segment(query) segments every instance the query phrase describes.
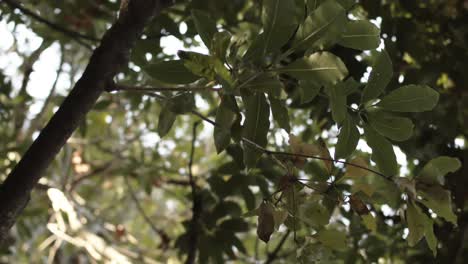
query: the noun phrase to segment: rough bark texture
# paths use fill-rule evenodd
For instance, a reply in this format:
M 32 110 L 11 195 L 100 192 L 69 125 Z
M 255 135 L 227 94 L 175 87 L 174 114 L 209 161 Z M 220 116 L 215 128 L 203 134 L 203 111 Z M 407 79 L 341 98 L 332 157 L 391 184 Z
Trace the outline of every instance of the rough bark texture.
M 146 23 L 164 7 L 170 4 L 171 0 L 130 0 L 126 9 L 121 11 L 120 16 L 111 28 L 104 35 L 99 46 L 94 52 L 82 76 L 65 100 L 38 137 L 23 156 L 21 160 L 9 175 L 0 188 L 0 242 L 6 237 L 10 228 L 14 224 L 16 219 L 28 202 L 31 191 L 63 145 L 91 109 L 106 86 L 124 65 L 128 64 L 128 55 L 134 44 L 141 34 Z

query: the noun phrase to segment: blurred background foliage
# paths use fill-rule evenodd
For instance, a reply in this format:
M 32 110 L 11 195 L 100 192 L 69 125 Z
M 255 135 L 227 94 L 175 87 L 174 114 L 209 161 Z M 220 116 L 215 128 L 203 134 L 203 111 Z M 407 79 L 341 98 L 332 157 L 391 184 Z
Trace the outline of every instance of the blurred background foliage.
M 239 147 L 233 143 L 222 155 L 217 155 L 212 140 L 212 126 L 200 122 L 194 136 L 193 125 L 200 120 L 192 115 L 179 115 L 173 128 L 162 140 L 157 134 L 158 118 L 162 108 L 157 99 L 137 93 L 106 93 L 59 154 L 33 193 L 29 204 L 12 230 L 7 244 L 0 249 L 0 262 L 5 263 L 181 263 L 190 244 L 186 233 L 192 214 L 192 202 L 189 178 L 190 151 L 195 137 L 192 170 L 203 201 L 201 216 L 205 228 L 198 244 L 200 263 L 216 262 L 255 263 L 262 261 L 281 263 L 295 263 L 298 246 L 284 228 L 273 235 L 269 244 L 260 243 L 255 233 L 255 218 L 241 218 L 243 213 L 257 207 L 265 196 L 270 195 L 281 176 L 281 171 L 269 157 L 263 157 L 258 169 L 245 173 L 236 159 Z M 11 39 L 0 55 L 0 180 L 5 178 L 82 73 L 91 53 L 90 49 L 115 19 L 119 6 L 118 1 L 102 0 L 33 1 L 22 2 L 25 7 L 51 22 L 87 36 L 86 38 L 67 35 L 57 31 L 4 3 L 0 3 L 0 22 L 9 32 L 2 31 L 0 39 Z M 412 139 L 397 144 L 406 156 L 407 170 L 417 173 L 431 158 L 443 155 L 457 157 L 465 164 L 468 159 L 467 137 L 468 133 L 468 0 L 418 0 L 412 1 L 360 0 L 349 13 L 354 17 L 371 19 L 380 25 L 382 41 L 393 62 L 395 74 L 387 90 L 406 84 L 421 83 L 435 88 L 442 94 L 435 111 L 413 114 L 415 129 Z M 337 208 L 333 219 L 347 229 L 347 247 L 339 252 L 336 260 L 325 260 L 329 251 L 317 247 L 314 254 L 322 256 L 322 263 L 462 263 L 468 258 L 468 165 L 449 176 L 446 185 L 452 192 L 455 211 L 458 216 L 458 227 L 438 219 L 434 231 L 439 240 L 436 259 L 423 241 L 410 248 L 404 238 L 408 232 L 400 217 L 401 205 L 398 195 L 393 203 L 376 203 L 377 232 L 370 232 L 363 226 L 359 217 L 347 208 Z M 241 0 L 224 1 L 210 0 L 178 1 L 150 24 L 132 52 L 129 68 L 117 77 L 122 84 L 156 84 L 141 72 L 141 68 L 155 62 L 174 57 L 162 43 L 170 38 L 177 38 L 187 49 L 202 46 L 189 11 L 195 8 L 208 12 L 222 28 L 230 31 L 239 43 L 247 46 L 260 29 L 261 1 Z M 308 104 L 301 104 L 293 100 L 290 105 L 292 131 L 302 134 L 302 141 L 311 141 L 321 136 L 330 146 L 336 143 L 337 132 L 326 99 L 318 97 Z M 369 72 L 375 53 L 336 47 L 331 51 L 344 61 L 354 79 L 359 80 Z M 32 82 L 37 64 L 45 58 L 46 50 L 53 50 L 59 62 L 58 67 L 47 69 L 57 77 L 50 85 L 40 87 L 41 81 Z M 213 93 L 203 92 L 195 96 L 198 110 L 208 116 L 214 117 L 219 98 Z M 270 132 L 269 143 L 280 148 L 288 146 L 285 134 L 276 125 Z M 310 162 L 303 171 L 319 176 L 316 162 Z M 383 196 L 392 196 L 391 190 L 384 189 Z

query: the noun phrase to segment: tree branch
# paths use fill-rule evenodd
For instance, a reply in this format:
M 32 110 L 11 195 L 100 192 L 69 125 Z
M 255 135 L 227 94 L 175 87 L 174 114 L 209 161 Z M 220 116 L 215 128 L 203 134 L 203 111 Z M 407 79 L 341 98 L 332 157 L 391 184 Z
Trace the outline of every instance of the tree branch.
M 195 122 L 193 125 L 193 135 L 192 140 L 190 157 L 188 166 L 189 178 L 189 182 L 191 187 L 193 207 L 192 210 L 192 214 L 191 227 L 188 233 L 189 237 L 189 244 L 188 255 L 187 259 L 185 263 L 187 264 L 191 264 L 195 263 L 196 256 L 198 243 L 198 222 L 201 212 L 201 202 L 200 198 L 197 194 L 196 189 L 196 184 L 194 180 L 192 168 L 194 156 L 196 137 L 196 129 L 200 122 Z
M 250 145 L 260 151 L 268 155 L 277 156 L 285 156 L 297 158 L 315 159 L 317 160 L 330 161 L 347 165 L 362 169 L 373 173 L 382 177 L 388 181 L 393 182 L 392 176 L 388 176 L 382 173 L 372 169 L 353 163 L 342 160 L 339 160 L 331 158 L 304 154 L 279 151 L 275 151 L 267 149 L 244 137 L 240 137 L 242 141 Z M 192 110 L 190 113 L 198 117 L 204 121 L 216 127 L 220 127 L 222 129 L 226 129 L 214 121 L 208 118 L 195 110 Z M 160 100 L 166 100 L 165 96 L 152 92 L 146 92 L 143 94 L 156 98 Z
M 246 143 L 263 152 L 268 155 L 283 156 L 306 158 L 321 160 L 326 161 L 330 161 L 347 165 L 359 168 L 373 173 L 380 176 L 389 181 L 392 181 L 391 177 L 379 172 L 360 165 L 348 162 L 342 160 L 338 160 L 331 158 L 296 153 L 292 153 L 280 151 L 274 151 L 267 149 L 244 137 L 242 137 L 241 140 Z M 197 116 L 203 120 L 215 126 L 222 127 L 214 121 L 206 117 L 200 113 L 192 109 L 191 113 Z
M 58 24 L 52 22 L 38 15 L 32 11 L 24 7 L 19 3 L 14 0 L 2 0 L 13 9 L 18 9 L 24 14 L 39 22 L 44 24 L 54 30 L 70 37 L 75 40 L 80 44 L 88 48 L 88 49 L 92 49 L 88 43 L 82 41 L 81 39 L 96 42 L 100 40 L 95 37 L 87 35 L 65 28 Z
M 127 10 L 123 13 L 103 37 L 100 46 L 94 51 L 89 63 L 80 79 L 49 122 L 12 171 L 0 188 L 0 242 L 7 236 L 8 231 L 29 200 L 30 193 L 56 155 L 93 106 L 107 85 L 120 70 L 127 65 L 130 50 L 142 33 L 145 26 L 155 14 L 159 13 L 163 7 L 170 5 L 173 1 L 167 0 L 130 0 Z
M 220 90 L 212 87 L 193 87 L 189 86 L 173 87 L 148 87 L 134 86 L 130 86 L 119 84 L 111 84 L 113 85 L 109 85 L 106 91 L 110 92 L 115 91 L 137 92 L 163 92 L 168 91 L 173 92 L 194 91 L 192 92 L 201 91 L 218 91 Z

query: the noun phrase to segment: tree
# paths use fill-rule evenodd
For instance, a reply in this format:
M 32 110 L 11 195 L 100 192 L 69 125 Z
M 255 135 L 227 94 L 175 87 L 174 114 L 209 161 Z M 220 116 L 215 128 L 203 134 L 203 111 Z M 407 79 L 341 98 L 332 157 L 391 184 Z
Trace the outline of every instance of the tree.
M 25 25 L 43 41 L 38 48 L 26 56 L 13 45 L 10 51 L 23 57 L 22 84 L 18 89 L 2 68 L 1 118 L 3 181 L 0 190 L 0 237 L 5 238 L 3 252 L 5 261 L 45 261 L 67 262 L 87 258 L 125 262 L 180 261 L 192 263 L 256 262 L 346 263 L 388 261 L 462 261 L 466 253 L 464 235 L 467 221 L 464 203 L 466 192 L 452 182 L 463 182 L 460 158 L 467 156 L 451 142 L 462 142 L 467 130 L 444 125 L 453 123 L 445 117 L 453 106 L 449 102 L 465 100 L 446 88 L 463 82 L 449 77 L 463 75 L 429 67 L 435 59 L 448 58 L 456 62 L 455 51 L 440 55 L 432 32 L 439 32 L 447 17 L 428 20 L 425 14 L 438 5 L 404 4 L 380 4 L 374 1 L 330 0 L 322 1 L 286 0 L 242 1 L 122 1 L 120 5 L 111 1 L 77 1 L 60 5 L 47 1 L 23 5 L 13 0 L 3 0 L 1 7 L 4 20 L 14 27 Z M 61 60 L 55 83 L 38 116 L 32 117 L 32 104 L 37 102 L 27 89 L 36 62 L 51 45 L 59 45 Z M 441 41 L 463 48 L 460 38 L 463 29 L 455 21 Z M 176 37 L 187 47 L 175 56 L 165 51 L 164 41 Z M 56 90 L 62 76 L 68 76 L 73 88 L 64 100 Z M 466 110 L 460 102 L 458 120 L 466 119 Z M 197 46 L 206 47 L 205 54 L 192 51 Z M 31 144 L 47 117 L 51 119 Z M 38 249 L 28 253 L 20 253 L 25 246 Z M 432 30 L 416 30 L 429 23 Z M 448 13 L 453 20 L 466 18 Z M 415 31 L 404 31 L 409 22 Z M 433 130 L 444 135 L 435 139 Z M 452 192 L 456 192 L 454 209 Z

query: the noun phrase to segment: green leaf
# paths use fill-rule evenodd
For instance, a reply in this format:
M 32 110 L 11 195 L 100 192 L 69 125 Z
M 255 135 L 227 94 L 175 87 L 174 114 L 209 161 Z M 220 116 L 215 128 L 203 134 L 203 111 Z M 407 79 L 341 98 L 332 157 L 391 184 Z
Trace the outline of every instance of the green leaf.
M 407 205 L 406 215 L 406 219 L 408 226 L 409 231 L 408 240 L 408 244 L 411 246 L 415 246 L 421 239 L 424 235 L 429 248 L 433 251 L 433 255 L 436 256 L 437 252 L 437 239 L 434 234 L 433 227 L 433 220 L 421 211 L 421 210 L 413 201 L 409 201 Z
M 424 235 L 425 231 L 426 222 L 431 220 L 424 214 L 420 211 L 422 210 L 411 201 L 407 205 L 406 216 L 406 220 L 408 225 L 409 233 L 407 237 L 409 246 L 414 246 L 421 240 Z
M 341 123 L 346 117 L 347 113 L 346 105 L 347 107 L 347 98 L 345 93 L 344 84 L 343 82 L 342 82 L 335 85 L 327 86 L 325 90 L 330 100 L 330 106 L 332 113 L 333 120 L 337 123 Z
M 174 123 L 176 119 L 176 114 L 172 112 L 166 107 L 163 107 L 161 111 L 159 116 L 157 129 L 158 133 L 161 138 L 165 136 L 170 130 Z
M 393 140 L 398 141 L 404 141 L 410 138 L 413 132 L 414 125 L 411 119 L 396 116 L 388 112 L 382 111 L 369 111 L 367 116 L 369 124 L 380 134 Z
M 276 97 L 279 97 L 283 88 L 283 84 L 282 83 L 279 79 L 277 75 L 267 74 L 266 73 L 260 75 L 253 80 L 245 84 L 242 88 L 245 89 L 251 90 L 255 92 L 261 92 L 270 94 Z
M 325 0 L 307 0 L 306 3 L 307 9 L 309 12 L 310 13 L 317 9 Z
M 308 11 L 311 12 L 318 8 L 325 0 L 307 0 L 306 2 Z M 347 10 L 351 8 L 356 2 L 355 0 L 337 0 L 337 1 L 343 8 Z
M 359 89 L 359 88 L 361 85 L 360 83 L 356 81 L 353 77 L 348 77 L 344 82 L 344 87 L 345 91 L 343 92 L 347 95 L 345 96 L 351 95 L 351 94 L 360 92 Z
M 356 4 L 356 0 L 337 0 L 340 4 L 341 5 L 347 10 L 351 9 L 351 7 L 352 7 Z
M 267 143 L 267 136 L 269 129 L 270 121 L 269 123 L 270 108 L 263 93 L 256 93 L 255 95 L 243 97 L 244 103 L 246 110 L 243 133 L 244 137 L 262 147 L 265 147 Z M 251 168 L 255 166 L 262 153 L 252 145 L 244 142 L 244 162 L 247 167 Z
M 317 239 L 318 240 L 325 246 L 331 248 L 331 249 L 341 251 L 339 250 L 344 250 L 347 248 L 346 241 L 346 235 L 344 232 L 334 229 L 325 229 L 321 230 L 315 235 Z
M 185 92 L 177 95 L 167 100 L 167 106 L 170 111 L 176 114 L 184 114 L 190 112 L 195 107 L 195 103 L 194 94 L 190 92 Z
M 433 228 L 433 222 L 432 220 L 430 221 L 426 221 L 425 224 L 425 238 L 428 245 L 431 250 L 432 250 L 434 258 L 437 254 L 437 239 L 434 233 Z
M 278 50 L 288 41 L 295 30 L 298 24 L 296 16 L 296 5 L 295 0 L 263 0 L 263 9 L 262 20 L 264 28 L 264 54 L 270 51 Z
M 304 50 L 314 46 L 315 41 L 316 42 L 328 34 L 328 32 L 332 32 L 343 29 L 346 21 L 346 13 L 342 6 L 334 0 L 327 0 L 312 12 L 299 27 L 292 48 Z
M 232 88 L 233 82 L 231 75 L 229 71 L 224 65 L 222 61 L 216 57 L 198 53 L 195 52 L 179 51 L 178 56 L 184 60 L 185 67 L 197 75 L 202 76 L 212 81 L 216 80 L 217 82 L 221 83 L 225 91 L 230 92 Z
M 367 214 L 365 215 L 361 215 L 362 220 L 364 225 L 368 229 L 374 233 L 378 232 L 377 231 L 377 225 L 376 218 L 371 214 Z
M 429 161 L 424 167 L 418 176 L 418 181 L 422 181 L 428 184 L 437 184 L 443 185 L 445 181 L 444 180 L 444 176 L 449 173 L 452 173 L 456 171 L 461 168 L 461 163 L 459 159 L 445 156 L 440 156 Z
M 216 32 L 213 37 L 211 45 L 211 51 L 213 55 L 222 61 L 225 61 L 226 57 L 226 55 L 230 42 L 231 38 L 231 34 L 226 31 L 222 31 L 224 32 Z
M 453 212 L 452 208 L 451 195 L 450 191 L 444 189 L 439 185 L 429 185 L 424 183 L 416 182 L 416 188 L 421 198 L 420 201 L 421 202 L 439 216 L 456 225 L 457 225 L 457 216 Z
M 273 117 L 278 124 L 278 125 L 289 133 L 291 128 L 290 125 L 290 121 L 287 106 L 286 108 L 285 103 L 283 100 L 277 99 L 273 97 L 269 97 L 269 99 L 271 106 Z
M 243 56 L 243 60 L 246 61 L 252 61 L 257 63 L 264 57 L 263 55 L 265 44 L 265 34 L 262 32 L 261 34 L 257 35 Z
M 308 81 L 300 80 L 299 83 L 299 87 L 298 87 L 300 94 L 300 98 L 301 104 L 309 103 L 310 102 L 319 94 L 321 87 L 320 85 L 313 81 Z
M 347 69 L 341 59 L 329 52 L 318 52 L 307 57 L 299 59 L 284 67 L 277 70 L 279 72 L 288 74 L 299 80 L 314 81 L 324 86 L 336 84 L 339 81 L 343 80 L 348 73 Z
M 337 259 L 330 248 L 326 247 L 319 243 L 305 243 L 297 252 L 297 258 L 298 262 L 302 264 L 319 263 L 333 263 L 333 261 Z
M 335 153 L 335 159 L 346 158 L 352 154 L 356 148 L 360 137 L 360 134 L 355 123 L 354 119 L 348 115 L 344 121 L 339 133 Z
M 231 132 L 230 130 L 232 126 L 236 120 L 238 113 L 233 111 L 232 107 L 229 107 L 229 104 L 235 104 L 235 98 L 232 96 L 228 96 L 226 95 L 221 98 L 221 103 L 217 109 L 215 121 L 218 125 L 214 129 L 214 140 L 216 149 L 218 153 L 222 152 L 230 143 L 231 136 Z
M 371 100 L 377 98 L 381 94 L 382 94 L 386 87 L 390 81 L 393 75 L 393 68 L 391 60 L 389 56 L 386 51 L 382 51 L 376 58 L 372 66 L 372 70 L 367 84 L 363 91 L 361 102 L 363 104 Z
M 274 212 L 274 208 L 270 203 L 266 202 L 262 202 L 262 203 L 259 208 L 258 215 L 257 235 L 260 239 L 266 243 L 270 240 L 270 235 L 274 232 L 275 226 Z
M 407 85 L 393 91 L 382 99 L 377 105 L 381 107 L 386 110 L 397 112 L 418 112 L 429 111 L 433 109 L 436 105 L 438 101 L 439 97 L 439 93 L 433 89 L 428 86 L 424 85 Z
M 181 60 L 174 60 L 172 61 L 164 61 L 152 64 L 144 68 L 144 71 L 150 75 L 153 78 L 166 83 L 177 84 L 186 84 L 191 83 L 201 78 L 195 75 L 188 69 L 184 66 L 184 62 Z
M 331 214 L 326 207 L 321 204 L 319 200 L 310 200 L 301 205 L 298 209 L 299 213 L 297 217 L 301 219 L 300 220 L 309 225 L 313 228 L 319 229 L 328 224 L 331 216 Z
M 275 230 L 278 230 L 281 225 L 282 224 L 284 223 L 289 214 L 288 213 L 286 210 L 274 210 L 273 214 L 275 223 Z
M 367 126 L 364 128 L 364 133 L 367 143 L 372 150 L 372 154 L 371 158 L 377 165 L 382 172 L 384 174 L 389 177 L 397 176 L 398 172 L 398 168 L 395 154 L 393 148 L 392 144 L 382 136 L 378 134 L 375 130 Z
M 192 10 L 192 17 L 194 21 L 194 23 L 198 33 L 206 46 L 207 46 L 210 50 L 212 46 L 211 46 L 213 38 L 216 32 L 217 32 L 216 23 L 211 17 L 213 17 L 209 14 L 200 10 L 194 9 L 196 10 Z
M 342 46 L 359 50 L 368 50 L 375 49 L 379 46 L 380 42 L 380 29 L 368 20 L 358 20 L 356 21 L 350 21 L 346 24 L 345 29 L 338 44 Z

